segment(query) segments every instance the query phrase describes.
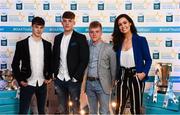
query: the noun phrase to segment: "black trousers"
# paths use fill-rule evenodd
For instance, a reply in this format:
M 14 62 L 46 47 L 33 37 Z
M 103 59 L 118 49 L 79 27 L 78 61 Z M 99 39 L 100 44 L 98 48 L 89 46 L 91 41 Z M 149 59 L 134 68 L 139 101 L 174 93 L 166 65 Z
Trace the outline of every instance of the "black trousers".
M 45 107 L 47 92 L 47 88 L 46 84 L 43 84 L 43 85 L 39 87 L 37 85 L 36 87 L 30 86 L 29 85 L 25 87 L 21 87 L 20 90 L 20 101 L 19 114 L 27 114 L 29 110 L 30 102 L 31 104 L 31 99 L 34 93 L 35 93 L 37 101 L 38 111 L 39 114 L 45 114 Z
M 118 114 L 119 113 L 119 109 L 120 109 L 120 114 L 123 114 L 124 110 L 125 109 L 128 98 L 130 97 L 131 110 L 130 108 L 130 110 L 132 114 L 141 114 L 141 109 L 143 96 L 144 88 L 145 83 L 140 80 L 139 79 L 136 75 L 135 77 L 136 70 L 135 72 L 134 68 L 132 69 L 133 68 L 128 69 L 123 68 L 122 70 L 121 68 L 122 72 L 121 79 L 118 85 L 117 92 L 118 90 L 117 94 L 117 98 L 118 104 L 116 110 L 116 114 Z

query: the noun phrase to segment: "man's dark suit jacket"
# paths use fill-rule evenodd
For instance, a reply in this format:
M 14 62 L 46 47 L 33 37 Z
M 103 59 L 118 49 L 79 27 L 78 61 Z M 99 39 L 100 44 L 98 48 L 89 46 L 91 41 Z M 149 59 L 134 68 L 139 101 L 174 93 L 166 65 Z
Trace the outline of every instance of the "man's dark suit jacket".
M 31 76 L 31 72 L 30 57 L 29 46 L 28 41 L 29 37 L 27 37 L 27 38 L 18 42 L 17 41 L 16 48 L 13 60 L 12 65 L 13 74 L 16 79 L 20 84 L 21 81 L 25 81 L 25 83 L 30 76 Z M 51 62 L 52 53 L 51 48 L 51 43 L 43 39 L 42 40 L 44 48 L 44 68 L 43 72 L 45 79 L 49 80 L 52 76 L 51 74 L 52 74 L 51 64 L 52 60 Z
M 85 35 L 83 35 L 74 31 L 73 30 L 72 36 L 71 36 L 68 48 L 67 55 L 67 66 L 69 74 L 69 76 L 72 78 L 70 79 L 75 78 L 78 82 L 82 82 L 83 78 L 84 72 L 88 64 L 89 58 L 89 49 L 87 41 Z M 55 77 L 57 77 L 59 71 L 60 61 L 60 49 L 62 38 L 64 33 L 61 33 L 55 37 L 53 49 L 53 69 Z

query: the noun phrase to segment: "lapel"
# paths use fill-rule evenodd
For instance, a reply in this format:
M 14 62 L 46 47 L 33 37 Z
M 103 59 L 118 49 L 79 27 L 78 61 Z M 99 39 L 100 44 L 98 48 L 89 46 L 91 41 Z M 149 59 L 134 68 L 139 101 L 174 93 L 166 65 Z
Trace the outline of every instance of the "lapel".
M 76 36 L 76 34 L 74 30 L 73 32 L 70 39 L 67 51 L 67 55 L 68 55 L 71 47 L 71 43 L 75 42 L 76 38 L 75 40 Z
M 24 48 L 27 58 L 27 60 L 28 58 L 30 62 L 30 57 L 29 44 L 29 37 L 31 36 L 27 37 L 27 39 L 25 41 Z
M 137 58 L 139 57 L 137 57 L 138 43 L 137 39 L 138 39 L 136 34 L 133 34 L 132 40 L 132 44 L 134 56 L 135 65 L 137 65 Z
M 58 38 L 57 40 L 57 48 L 56 46 L 57 50 L 57 53 L 59 53 L 58 56 L 60 56 L 61 46 L 60 48 L 61 44 L 61 43 L 63 36 L 64 33 L 60 34 L 59 40 Z

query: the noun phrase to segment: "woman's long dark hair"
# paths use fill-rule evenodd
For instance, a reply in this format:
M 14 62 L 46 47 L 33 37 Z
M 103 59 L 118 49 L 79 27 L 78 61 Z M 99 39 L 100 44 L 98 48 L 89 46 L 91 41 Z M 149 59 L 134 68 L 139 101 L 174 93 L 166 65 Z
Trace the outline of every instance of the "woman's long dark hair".
M 119 19 L 124 17 L 125 18 L 131 23 L 131 25 L 130 29 L 133 34 L 137 34 L 137 31 L 133 21 L 127 14 L 120 14 L 116 19 L 114 25 L 114 29 L 112 34 L 113 40 L 113 49 L 116 51 L 119 49 L 122 44 L 124 40 L 124 34 L 119 30 L 119 26 L 118 23 Z

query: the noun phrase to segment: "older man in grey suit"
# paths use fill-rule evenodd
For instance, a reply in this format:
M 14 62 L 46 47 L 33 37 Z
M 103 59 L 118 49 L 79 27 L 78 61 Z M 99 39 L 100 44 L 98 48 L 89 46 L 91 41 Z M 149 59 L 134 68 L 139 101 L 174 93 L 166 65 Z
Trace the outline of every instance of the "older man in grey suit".
M 111 90 L 112 85 L 115 78 L 116 68 L 116 58 L 115 53 L 112 48 L 112 45 L 105 43 L 101 40 L 102 32 L 102 28 L 101 23 L 97 21 L 94 21 L 90 23 L 89 30 L 89 34 L 92 42 L 89 44 L 90 48 L 90 58 L 87 70 L 86 85 L 86 92 L 88 99 L 89 110 L 90 114 L 98 114 L 98 102 L 100 106 L 99 109 L 99 113 L 102 114 L 109 114 L 109 102 Z

